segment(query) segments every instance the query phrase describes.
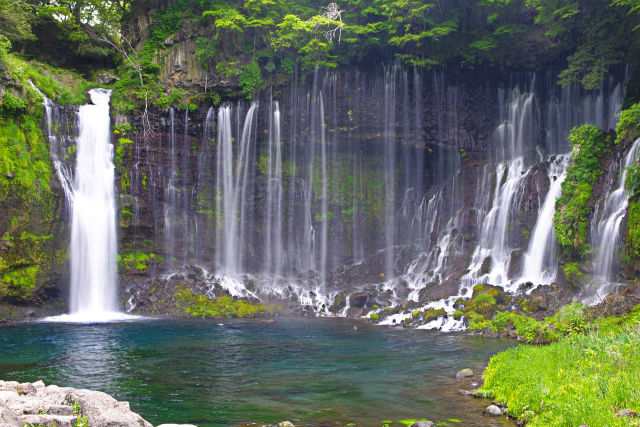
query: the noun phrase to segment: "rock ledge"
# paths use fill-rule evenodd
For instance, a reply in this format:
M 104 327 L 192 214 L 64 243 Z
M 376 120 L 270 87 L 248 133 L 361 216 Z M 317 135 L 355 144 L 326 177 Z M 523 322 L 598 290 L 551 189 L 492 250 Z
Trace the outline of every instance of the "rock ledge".
M 51 385 L 47 386 L 41 381 L 30 383 L 19 383 L 15 381 L 0 381 L 0 427 L 20 427 L 26 424 L 40 425 L 45 426 L 71 427 L 82 418 L 91 426 L 110 427 L 152 427 L 152 425 L 137 414 L 131 411 L 128 402 L 120 402 L 103 392 Z

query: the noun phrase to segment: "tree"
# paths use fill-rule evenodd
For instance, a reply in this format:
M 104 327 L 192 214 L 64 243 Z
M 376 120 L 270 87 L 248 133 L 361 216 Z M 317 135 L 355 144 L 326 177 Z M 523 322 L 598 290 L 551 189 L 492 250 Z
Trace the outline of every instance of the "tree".
M 0 0 L 0 34 L 12 41 L 18 41 L 31 40 L 35 38 L 31 30 L 31 22 L 34 17 L 33 8 L 25 2 L 20 0 Z

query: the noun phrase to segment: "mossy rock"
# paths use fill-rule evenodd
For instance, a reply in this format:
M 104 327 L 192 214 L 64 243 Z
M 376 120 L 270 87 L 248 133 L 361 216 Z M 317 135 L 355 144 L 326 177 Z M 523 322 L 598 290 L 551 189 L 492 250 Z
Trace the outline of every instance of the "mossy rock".
M 428 309 L 424 311 L 423 316 L 425 323 L 427 323 L 440 317 L 446 315 L 446 311 L 445 310 L 441 308 L 442 309 Z

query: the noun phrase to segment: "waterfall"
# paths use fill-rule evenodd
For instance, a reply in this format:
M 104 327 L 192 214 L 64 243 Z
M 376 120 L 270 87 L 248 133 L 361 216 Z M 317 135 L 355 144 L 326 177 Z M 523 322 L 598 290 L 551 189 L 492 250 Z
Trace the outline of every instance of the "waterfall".
M 635 163 L 640 149 L 640 137 L 633 144 L 620 166 L 620 176 L 617 188 L 609 193 L 604 200 L 597 205 L 591 231 L 592 245 L 595 249 L 593 262 L 594 266 L 594 283 L 586 289 L 583 297 L 586 303 L 596 303 L 618 285 L 615 279 L 614 268 L 618 263 L 617 255 L 621 249 L 620 226 L 627 210 L 628 204 L 628 197 L 625 187 L 626 169 Z
M 253 164 L 252 149 L 254 120 L 258 104 L 252 103 L 246 114 L 240 137 L 237 141 L 235 151 L 233 146 L 234 139 L 232 135 L 232 107 L 227 105 L 220 108 L 218 114 L 217 160 L 216 169 L 217 173 L 216 188 L 217 196 L 216 211 L 221 217 L 217 230 L 216 251 L 219 271 L 227 275 L 236 275 L 243 272 L 243 259 L 246 230 L 247 205 L 249 181 L 251 176 L 249 171 Z
M 170 108 L 170 146 L 171 168 L 169 172 L 169 179 L 165 188 L 164 220 L 165 240 L 165 247 L 168 260 L 171 265 L 175 260 L 175 246 L 176 232 L 175 223 L 177 216 L 176 209 L 177 211 L 178 197 L 177 180 L 178 176 L 176 138 L 175 131 L 175 111 L 173 107 Z
M 110 132 L 109 102 L 111 91 L 102 89 L 94 89 L 89 92 L 93 103 L 81 107 L 78 113 L 79 135 L 77 141 L 76 168 L 71 197 L 72 213 L 70 254 L 71 262 L 70 314 L 46 319 L 47 321 L 96 322 L 124 319 L 129 317 L 118 312 L 116 278 L 116 258 L 117 252 L 113 149 Z
M 282 274 L 284 258 L 283 237 L 283 192 L 282 167 L 282 151 L 279 102 L 274 101 L 271 107 L 269 119 L 269 129 L 267 171 L 267 193 L 265 227 L 265 236 L 266 242 L 264 247 L 265 265 L 265 273 L 275 277 Z
M 212 106 L 207 110 L 198 159 L 198 168 L 197 183 L 194 189 L 197 213 L 195 217 L 193 234 L 194 252 L 194 257 L 197 262 L 201 262 L 204 257 L 203 251 L 203 246 L 208 243 L 209 235 L 208 230 L 213 216 L 213 212 L 210 202 L 210 198 L 216 198 L 210 194 L 210 184 L 213 179 L 211 175 L 212 165 L 212 158 L 210 150 L 211 138 L 211 133 L 213 129 L 215 116 L 215 111 Z
M 541 285 L 549 285 L 555 280 L 557 272 L 556 243 L 553 228 L 553 221 L 556 200 L 560 197 L 563 183 L 566 176 L 566 168 L 570 159 L 570 154 L 558 156 L 550 161 L 548 172 L 549 184 L 549 189 L 540 208 L 527 250 L 523 258 L 523 268 L 521 276 L 515 283 L 531 282 L 534 286 Z M 517 289 L 508 289 L 512 291 Z
M 396 133 L 395 129 L 396 125 L 396 86 L 397 74 L 400 67 L 394 64 L 391 69 L 385 73 L 384 86 L 384 170 L 385 183 L 384 204 L 384 233 L 386 250 L 384 272 L 387 280 L 393 279 L 394 273 L 394 247 L 396 230 L 395 213 L 395 175 Z
M 470 272 L 467 276 L 467 281 L 495 284 L 502 284 L 508 281 L 511 253 L 514 248 L 509 241 L 510 220 L 518 210 L 527 176 L 529 171 L 525 166 L 525 148 L 534 140 L 532 135 L 535 130 L 535 112 L 532 93 L 521 93 L 516 88 L 508 104 L 506 112 L 502 112 L 503 122 L 496 130 L 496 139 L 499 151 L 498 156 L 503 160 L 497 164 L 495 174 L 495 186 L 492 199 L 494 203 L 481 224 L 481 233 L 469 267 Z

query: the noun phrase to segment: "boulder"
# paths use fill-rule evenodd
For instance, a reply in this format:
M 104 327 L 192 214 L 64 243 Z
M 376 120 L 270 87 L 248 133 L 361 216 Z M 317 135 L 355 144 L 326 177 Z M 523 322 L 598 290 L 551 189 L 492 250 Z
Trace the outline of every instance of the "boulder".
M 100 74 L 99 74 L 97 78 L 98 82 L 102 85 L 108 85 L 114 83 L 118 80 L 118 78 L 110 73 L 105 72 Z
M 278 427 L 295 427 L 294 424 L 289 421 L 283 421 L 278 424 Z
M 473 371 L 469 368 L 465 368 L 457 372 L 456 375 L 457 378 L 470 377 L 474 375 Z
M 67 403 L 77 402 L 81 407 L 82 414 L 87 416 L 89 425 L 105 427 L 153 427 L 150 423 L 145 420 L 139 415 L 131 411 L 128 402 L 119 402 L 104 392 L 85 390 L 78 390 L 72 389 L 67 396 Z
M 485 414 L 491 416 L 498 416 L 502 415 L 502 411 L 498 406 L 494 405 L 490 405 L 486 407 L 484 411 Z
M 349 297 L 349 303 L 350 307 L 358 308 L 362 308 L 365 307 L 369 299 L 369 294 L 362 292 L 358 292 L 351 294 Z
M 0 427 L 14 427 L 22 425 L 17 417 L 13 411 L 7 407 L 0 403 Z
M 417 421 L 413 423 L 411 427 L 435 427 L 435 424 L 431 421 Z

